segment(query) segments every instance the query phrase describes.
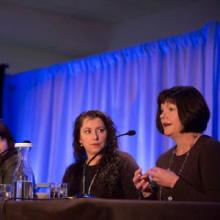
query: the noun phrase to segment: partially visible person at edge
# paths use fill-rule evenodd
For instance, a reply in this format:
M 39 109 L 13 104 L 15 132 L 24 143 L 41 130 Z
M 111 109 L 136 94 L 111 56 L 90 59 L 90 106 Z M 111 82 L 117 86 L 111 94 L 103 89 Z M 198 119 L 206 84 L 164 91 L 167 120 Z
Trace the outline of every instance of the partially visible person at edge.
M 115 125 L 111 119 L 103 113 L 99 111 L 91 110 L 81 114 L 76 118 L 73 135 L 73 146 L 75 162 L 68 167 L 63 177 L 63 182 L 68 183 L 68 192 L 69 196 L 73 196 L 77 194 L 90 194 L 96 197 L 102 198 L 121 199 L 138 199 L 139 194 L 132 182 L 132 179 L 135 171 L 138 167 L 136 163 L 130 155 L 124 152 L 118 151 L 118 141 L 117 141 Z M 90 162 L 89 162 L 97 153 L 98 155 Z
M 142 193 L 143 197 L 150 199 L 184 201 L 220 201 L 220 143 L 211 137 L 203 134 L 210 117 L 209 109 L 203 97 L 199 91 L 193 87 L 189 86 L 178 86 L 162 91 L 158 97 L 158 108 L 156 122 L 158 130 L 164 135 L 172 138 L 176 145 L 172 148 L 160 156 L 156 163 L 156 166 L 150 169 L 143 175 L 140 168 L 135 173 L 133 181 L 137 189 Z
M 9 184 L 7 183 L 12 183 L 13 179 L 13 174 L 17 164 L 18 160 L 18 156 L 17 151 L 14 146 L 14 139 L 12 136 L 10 131 L 6 125 L 1 121 L 0 122 L 0 183 Z

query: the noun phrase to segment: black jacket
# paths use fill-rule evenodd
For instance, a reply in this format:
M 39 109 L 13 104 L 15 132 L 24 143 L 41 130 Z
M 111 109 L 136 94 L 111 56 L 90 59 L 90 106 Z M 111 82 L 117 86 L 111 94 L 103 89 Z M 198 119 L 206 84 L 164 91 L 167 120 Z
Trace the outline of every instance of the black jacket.
M 120 151 L 116 151 L 108 160 L 103 159 L 98 165 L 86 167 L 85 184 L 85 189 L 87 194 L 90 186 L 91 190 L 90 193 L 97 197 L 101 198 L 122 199 L 138 199 L 139 195 L 132 181 L 133 176 L 135 171 L 138 167 L 136 163 L 132 157 L 128 154 Z M 70 165 L 67 169 L 65 173 L 62 181 L 68 183 L 68 193 L 70 197 L 78 193 L 83 193 L 83 168 L 85 161 L 81 161 L 81 162 Z

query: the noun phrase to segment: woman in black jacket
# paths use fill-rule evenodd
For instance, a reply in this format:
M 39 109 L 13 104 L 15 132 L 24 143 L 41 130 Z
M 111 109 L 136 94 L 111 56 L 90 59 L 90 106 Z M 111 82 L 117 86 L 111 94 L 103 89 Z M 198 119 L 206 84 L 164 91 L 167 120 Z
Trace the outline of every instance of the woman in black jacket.
M 205 100 L 200 92 L 196 88 L 189 86 L 177 86 L 161 92 L 158 97 L 157 126 L 158 130 L 164 135 L 172 138 L 175 143 L 175 146 L 160 156 L 157 161 L 156 166 L 150 169 L 143 175 L 140 169 L 136 171 L 133 180 L 137 189 L 141 190 L 144 197 L 150 199 L 155 199 L 173 201 L 220 201 L 220 143 L 213 138 L 203 134 L 207 126 L 210 116 L 210 112 Z
M 75 162 L 67 168 L 62 181 L 68 183 L 68 193 L 70 197 L 77 194 L 83 195 L 88 194 L 101 198 L 124 199 L 137 199 L 139 195 L 137 191 L 132 183 L 132 179 L 134 172 L 138 167 L 136 163 L 130 155 L 118 150 L 118 142 L 116 136 L 116 129 L 111 119 L 103 113 L 99 111 L 89 111 L 81 114 L 76 118 L 73 135 L 73 145 Z

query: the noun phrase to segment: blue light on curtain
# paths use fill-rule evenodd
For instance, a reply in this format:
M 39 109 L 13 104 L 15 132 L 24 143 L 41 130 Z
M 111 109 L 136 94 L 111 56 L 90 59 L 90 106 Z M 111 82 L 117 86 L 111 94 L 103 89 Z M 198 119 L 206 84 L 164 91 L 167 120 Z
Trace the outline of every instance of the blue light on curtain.
M 159 134 L 155 126 L 156 100 L 158 93 L 163 89 L 176 85 L 192 85 L 198 88 L 204 95 L 210 107 L 212 116 L 206 133 L 220 139 L 219 119 L 220 109 L 220 88 L 220 25 L 216 23 L 210 23 L 197 31 L 179 36 L 144 44 L 131 48 L 90 57 L 85 59 L 64 63 L 11 76 L 7 76 L 4 88 L 4 119 L 11 129 L 18 142 L 28 138 L 33 144 L 31 159 L 37 182 L 60 182 L 65 169 L 73 160 L 72 151 L 72 134 L 73 122 L 78 114 L 89 109 L 100 109 L 112 117 L 118 129 L 118 134 L 134 128 L 138 135 L 131 137 L 121 137 L 120 144 L 121 149 L 130 153 L 144 170 L 154 165 L 157 157 L 174 143 Z

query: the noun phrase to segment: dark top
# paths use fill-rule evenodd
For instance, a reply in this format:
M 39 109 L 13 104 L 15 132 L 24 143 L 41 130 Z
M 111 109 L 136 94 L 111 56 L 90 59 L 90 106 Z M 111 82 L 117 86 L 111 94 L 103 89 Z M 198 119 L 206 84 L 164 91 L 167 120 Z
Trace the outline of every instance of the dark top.
M 191 149 L 188 155 L 186 154 L 179 156 L 173 154 L 174 147 L 165 153 L 160 156 L 157 162 L 157 166 L 165 169 L 170 168 L 170 170 L 176 173 L 180 177 L 173 188 L 162 187 L 157 193 L 157 198 L 163 200 L 190 201 L 220 201 L 220 143 L 212 138 L 206 135 L 202 135 Z
M 123 199 L 137 199 L 139 196 L 138 192 L 135 188 L 132 180 L 134 173 L 138 168 L 137 164 L 130 155 L 124 152 L 117 151 L 108 159 L 107 163 L 102 157 L 100 164 L 93 166 L 87 166 L 85 174 L 85 193 L 88 193 L 89 186 L 91 188 L 90 193 L 96 197 L 102 198 Z M 85 161 L 80 161 L 82 162 L 75 163 L 69 166 L 66 171 L 63 178 L 63 182 L 68 183 L 68 195 L 72 196 L 78 193 L 83 193 L 83 169 Z
M 16 149 L 15 148 L 11 148 L 7 150 L 0 154 L 0 183 L 9 184 L 7 183 L 12 183 L 13 179 L 13 174 L 17 164 L 18 160 L 18 154 Z

